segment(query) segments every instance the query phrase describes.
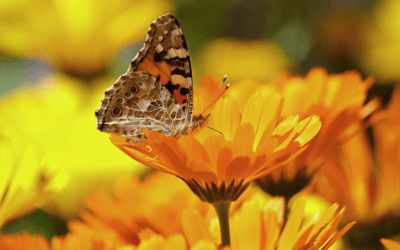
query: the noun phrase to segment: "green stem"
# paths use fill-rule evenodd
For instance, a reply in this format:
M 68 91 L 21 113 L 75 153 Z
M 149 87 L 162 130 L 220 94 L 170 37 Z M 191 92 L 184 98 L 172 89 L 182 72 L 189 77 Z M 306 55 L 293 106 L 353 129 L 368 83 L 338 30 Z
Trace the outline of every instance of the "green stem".
M 221 238 L 221 247 L 228 246 L 230 246 L 230 239 L 229 218 L 229 211 L 231 203 L 232 202 L 219 202 L 213 204 L 218 216 L 220 226 Z

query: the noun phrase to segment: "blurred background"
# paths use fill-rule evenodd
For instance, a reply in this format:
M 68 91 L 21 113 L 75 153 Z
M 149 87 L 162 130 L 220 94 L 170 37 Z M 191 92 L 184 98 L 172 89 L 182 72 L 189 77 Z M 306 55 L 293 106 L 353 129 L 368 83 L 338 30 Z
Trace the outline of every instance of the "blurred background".
M 234 84 L 245 79 L 252 79 L 265 84 L 275 75 L 285 72 L 304 76 L 312 67 L 322 66 L 330 73 L 339 73 L 349 70 L 356 70 L 364 77 L 373 76 L 376 82 L 370 92 L 370 96 L 379 95 L 385 104 L 389 99 L 394 86 L 400 78 L 400 2 L 395 0 L 308 0 L 265 1 L 233 0 L 220 1 L 206 0 L 201 1 L 185 0 L 168 1 L 164 0 L 41 0 L 1 0 L 0 8 L 0 132 L 11 140 L 13 151 L 21 153 L 32 147 L 38 160 L 52 158 L 63 175 L 59 192 L 42 208 L 19 220 L 5 225 L 3 232 L 29 230 L 50 236 L 66 232 L 65 220 L 76 217 L 84 205 L 84 200 L 95 190 L 100 188 L 112 194 L 115 181 L 121 174 L 146 175 L 147 168 L 137 164 L 110 143 L 107 135 L 96 131 L 94 111 L 98 108 L 104 92 L 128 67 L 131 60 L 142 46 L 149 26 L 158 16 L 170 12 L 179 20 L 186 38 L 191 58 L 195 85 L 199 86 L 202 76 L 209 75 L 221 80 L 227 74 L 229 83 Z M 17 153 L 13 162 L 18 165 L 20 161 Z M 46 163 L 46 169 L 54 167 Z
M 141 47 L 149 24 L 160 15 L 167 12 L 173 13 L 182 25 L 189 48 L 194 72 L 196 73 L 195 83 L 199 84 L 199 75 L 210 74 L 220 78 L 226 73 L 232 83 L 250 77 L 260 81 L 267 81 L 279 72 L 286 71 L 303 75 L 315 66 L 325 67 L 330 74 L 355 69 L 364 76 L 374 75 L 377 84 L 392 84 L 398 80 L 400 74 L 396 66 L 400 60 L 399 32 L 400 26 L 400 2 L 392 0 L 354 0 L 324 1 L 320 0 L 300 1 L 242 1 L 238 0 L 222 1 L 139 1 L 135 0 L 103 1 L 66 1 L 48 0 L 39 2 L 32 0 L 11 1 L 5 0 L 0 3 L 1 90 L 3 96 L 20 86 L 32 82 L 36 82 L 54 71 L 60 71 L 64 74 L 82 80 L 84 85 L 94 85 L 92 80 L 102 76 L 114 78 L 125 72 L 130 61 Z

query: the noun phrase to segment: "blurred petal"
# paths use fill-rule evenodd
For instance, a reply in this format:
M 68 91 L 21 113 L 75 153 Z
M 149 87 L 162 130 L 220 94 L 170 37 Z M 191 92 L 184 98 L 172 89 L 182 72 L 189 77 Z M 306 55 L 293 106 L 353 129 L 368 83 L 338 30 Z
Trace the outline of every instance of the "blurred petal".
M 398 243 L 394 241 L 387 239 L 383 238 L 380 240 L 383 245 L 390 250 L 399 250 L 400 248 L 400 243 Z
M 97 89 L 81 87 L 81 82 L 63 75 L 52 75 L 39 82 L 17 90 L 13 93 L 0 99 L 0 115 L 2 119 L 0 130 L 7 131 L 8 136 L 19 150 L 18 154 L 12 157 L 21 156 L 26 146 L 31 145 L 35 150 L 37 158 L 48 162 L 48 168 L 52 165 L 62 173 L 70 177 L 66 187 L 48 203 L 44 206 L 46 211 L 64 218 L 74 217 L 84 205 L 84 199 L 98 188 L 111 192 L 116 179 L 123 173 L 140 173 L 142 168 L 108 142 L 107 135 L 101 133 L 94 128 L 95 120 L 93 111 L 99 104 Z M 103 86 L 110 84 L 98 81 L 99 87 L 103 90 Z M 65 182 L 64 177 L 58 177 L 62 179 L 50 183 L 58 183 Z M 33 171 L 33 167 L 28 171 Z
M 0 206 L 0 228 L 7 222 L 18 218 L 42 206 L 66 186 L 68 179 L 68 175 L 58 170 L 59 163 L 53 160 L 49 154 L 45 156 L 40 161 L 36 150 L 31 146 L 25 147 L 19 147 L 14 144 L 5 136 L 0 134 L 0 151 L 2 167 L 2 173 L 0 177 L 0 195 L 1 199 Z
M 38 235 L 31 235 L 27 233 L 21 233 L 12 235 L 4 234 L 0 235 L 0 249 L 5 250 L 24 250 L 28 249 L 43 250 L 50 250 L 50 247 L 48 242 L 46 238 L 42 236 Z

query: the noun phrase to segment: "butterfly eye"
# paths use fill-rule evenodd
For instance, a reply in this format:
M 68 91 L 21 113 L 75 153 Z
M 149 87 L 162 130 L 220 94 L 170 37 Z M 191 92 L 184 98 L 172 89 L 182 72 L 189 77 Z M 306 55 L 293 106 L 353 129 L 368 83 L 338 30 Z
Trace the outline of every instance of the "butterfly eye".
M 124 98 L 118 98 L 117 101 L 117 103 L 122 104 L 124 100 L 122 99 Z
M 127 98 L 131 97 L 131 93 L 129 92 L 125 92 L 124 96 L 125 94 L 125 98 L 126 96 Z
M 121 107 L 117 107 L 113 109 L 112 112 L 112 116 L 116 117 L 121 115 L 122 114 L 122 110 Z
M 130 89 L 132 93 L 136 93 L 140 90 L 135 86 L 131 86 Z

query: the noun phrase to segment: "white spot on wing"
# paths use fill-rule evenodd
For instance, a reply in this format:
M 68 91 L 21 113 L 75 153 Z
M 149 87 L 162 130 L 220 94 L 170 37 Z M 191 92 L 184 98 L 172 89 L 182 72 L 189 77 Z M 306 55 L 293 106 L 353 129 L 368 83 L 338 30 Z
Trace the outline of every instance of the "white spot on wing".
M 175 74 L 176 75 L 171 75 L 171 82 L 174 84 L 178 84 L 184 87 L 187 87 L 186 80 L 186 78 L 181 75 Z
M 156 51 L 157 53 L 161 53 L 164 49 L 161 44 L 157 44 L 156 47 Z
M 182 47 L 176 50 L 176 51 L 179 58 L 186 58 L 188 55 L 188 51 L 184 48 Z
M 180 34 L 179 29 L 175 29 L 173 30 L 172 30 L 171 34 L 175 36 L 177 36 L 181 35 L 181 32 Z
M 178 55 L 175 49 L 174 48 L 170 48 L 168 51 L 168 57 L 171 58 L 177 57 Z

